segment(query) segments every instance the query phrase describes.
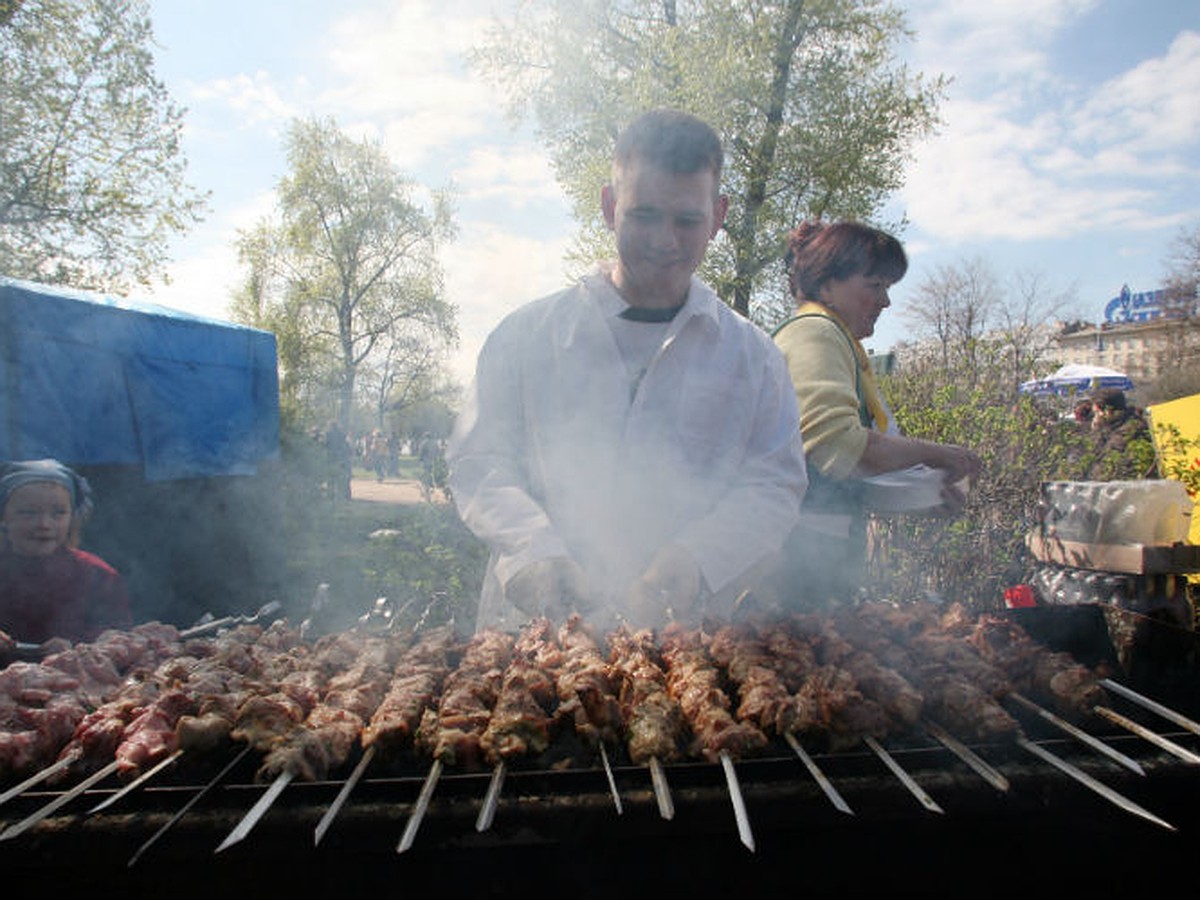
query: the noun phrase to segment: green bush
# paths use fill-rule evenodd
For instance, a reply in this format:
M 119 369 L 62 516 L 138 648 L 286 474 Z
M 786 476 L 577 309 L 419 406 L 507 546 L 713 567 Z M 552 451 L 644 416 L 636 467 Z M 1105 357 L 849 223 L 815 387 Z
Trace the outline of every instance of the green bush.
M 347 627 L 370 609 L 378 598 L 387 598 L 404 624 L 427 612 L 426 622 L 473 622 L 487 554 L 484 546 L 465 528 L 451 503 L 420 503 L 400 505 L 348 501 L 329 490 L 326 462 L 307 434 L 288 428 L 283 435 L 279 474 L 283 518 L 279 529 L 285 548 L 282 579 L 289 615 L 299 619 L 308 615 L 319 584 L 327 584 L 331 607 L 320 611 L 327 628 Z
M 1120 480 L 1143 477 L 1155 471 L 1155 451 L 1150 441 L 1133 440 L 1123 452 L 1102 452 L 1093 436 L 1063 416 L 1063 403 L 1041 401 L 1018 393 L 1002 362 L 989 363 L 976 352 L 970 366 L 911 364 L 883 379 L 881 386 L 902 431 L 909 436 L 971 447 L 982 457 L 985 467 L 961 516 L 949 519 L 914 516 L 882 517 L 873 522 L 873 553 L 868 572 L 868 594 L 906 601 L 934 594 L 980 612 L 1001 606 L 1004 588 L 1026 580 L 1036 565 L 1025 549 L 1025 536 L 1038 525 L 1042 482 L 1060 480 Z

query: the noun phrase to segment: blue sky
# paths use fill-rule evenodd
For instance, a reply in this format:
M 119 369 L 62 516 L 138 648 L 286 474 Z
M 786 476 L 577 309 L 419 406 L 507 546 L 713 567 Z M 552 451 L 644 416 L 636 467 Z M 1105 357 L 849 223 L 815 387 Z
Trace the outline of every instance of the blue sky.
M 943 266 L 980 258 L 1001 276 L 1038 275 L 1050 292 L 1074 292 L 1073 315 L 1095 322 L 1124 283 L 1137 292 L 1159 287 L 1171 246 L 1182 229 L 1200 224 L 1200 3 L 1171 0 L 908 0 L 900 3 L 916 36 L 904 55 L 915 70 L 952 76 L 940 133 L 920 145 L 888 212 L 907 216 L 903 238 L 912 262 L 869 346 L 881 351 L 907 336 L 903 311 L 923 279 Z M 150 1 L 157 43 L 157 72 L 188 116 L 185 140 L 190 183 L 213 194 L 205 223 L 173 246 L 172 285 L 139 294 L 142 299 L 223 319 L 238 274 L 232 240 L 270 210 L 274 185 L 286 170 L 281 138 L 292 116 L 332 115 L 347 133 L 379 137 L 395 163 L 420 185 L 455 186 L 460 238 L 443 256 L 449 295 L 458 306 L 461 344 L 451 363 L 457 377 L 467 379 L 485 333 L 510 309 L 564 284 L 562 256 L 574 227 L 543 153 L 527 131 L 512 131 L 491 88 L 471 76 L 461 57 L 504 0 L 350 0 Z

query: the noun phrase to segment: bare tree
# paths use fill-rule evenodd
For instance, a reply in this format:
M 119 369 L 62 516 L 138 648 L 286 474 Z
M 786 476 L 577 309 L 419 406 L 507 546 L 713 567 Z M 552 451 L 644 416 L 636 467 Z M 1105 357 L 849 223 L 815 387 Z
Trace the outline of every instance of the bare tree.
M 1167 301 L 1172 310 L 1188 318 L 1194 318 L 1197 314 L 1197 306 L 1200 301 L 1200 223 L 1180 232 L 1173 245 L 1168 261 L 1165 290 L 1167 295 Z
M 994 272 L 980 257 L 939 267 L 918 286 L 914 302 L 902 314 L 904 319 L 914 325 L 917 335 L 934 341 L 943 366 L 948 368 L 957 356 L 968 363 L 967 371 L 980 339 L 991 325 L 1001 303 L 1000 287 Z
M 995 327 L 991 334 L 998 340 L 1008 360 L 1008 377 L 1014 389 L 1030 377 L 1036 365 L 1050 353 L 1054 346 L 1055 325 L 1077 301 L 1075 285 L 1060 289 L 1048 284 L 1044 272 L 1021 270 L 1012 274 L 1005 302 L 998 304 L 995 315 Z

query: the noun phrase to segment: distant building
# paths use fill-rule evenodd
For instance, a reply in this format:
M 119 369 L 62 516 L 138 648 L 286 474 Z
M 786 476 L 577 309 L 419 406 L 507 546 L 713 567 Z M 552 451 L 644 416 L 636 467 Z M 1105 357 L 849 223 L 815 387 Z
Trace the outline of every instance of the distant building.
M 876 377 L 880 377 L 890 374 L 895 370 L 897 359 L 896 351 L 891 350 L 880 353 L 870 349 L 868 356 L 873 373 Z
M 1060 362 L 1098 365 L 1124 372 L 1136 383 L 1155 380 L 1168 370 L 1200 363 L 1200 319 L 1194 306 L 1184 308 L 1171 305 L 1164 290 L 1134 293 L 1126 286 L 1105 305 L 1103 321 L 1099 325 L 1061 331 L 1055 338 Z

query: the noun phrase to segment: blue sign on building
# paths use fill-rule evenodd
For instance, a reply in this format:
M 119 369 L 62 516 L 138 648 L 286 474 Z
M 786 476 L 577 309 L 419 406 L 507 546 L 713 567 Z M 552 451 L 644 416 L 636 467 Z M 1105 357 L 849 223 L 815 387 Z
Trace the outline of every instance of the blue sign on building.
M 1138 323 L 1151 321 L 1165 314 L 1165 303 L 1166 291 L 1161 289 L 1143 292 L 1132 293 L 1128 285 L 1124 285 L 1118 296 L 1108 301 L 1105 307 L 1105 321 L 1110 324 Z

